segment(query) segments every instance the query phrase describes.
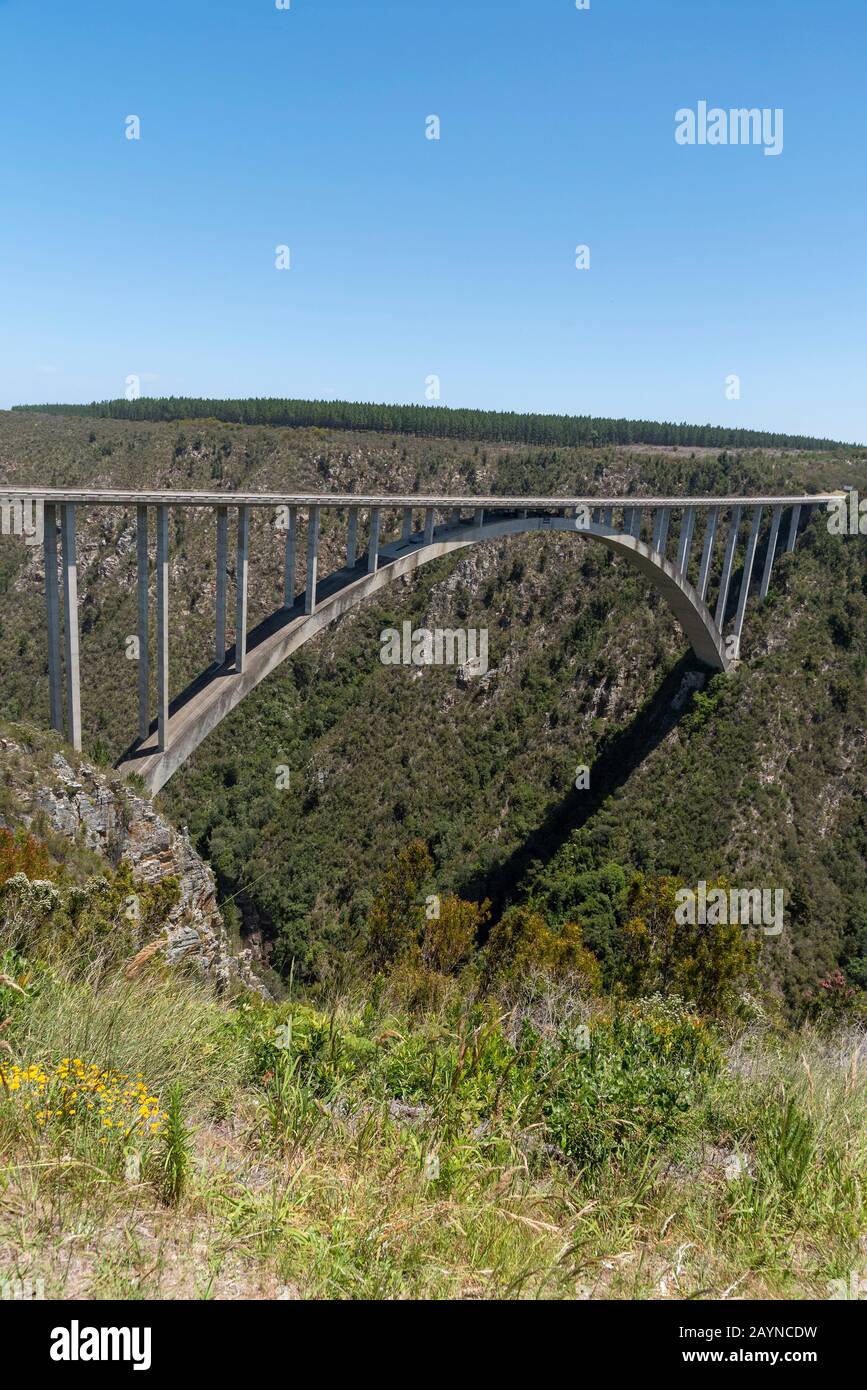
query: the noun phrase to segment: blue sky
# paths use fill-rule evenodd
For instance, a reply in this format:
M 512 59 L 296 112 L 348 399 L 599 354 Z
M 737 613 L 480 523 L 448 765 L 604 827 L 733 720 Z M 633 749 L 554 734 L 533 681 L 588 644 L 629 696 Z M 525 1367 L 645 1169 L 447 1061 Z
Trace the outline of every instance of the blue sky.
M 283 12 L 270 0 L 0 1 L 0 404 L 116 397 L 137 374 L 145 394 L 262 395 L 424 402 L 426 378 L 439 376 L 443 405 L 707 421 L 865 440 L 867 207 L 863 81 L 867 28 L 865 0 L 593 0 L 587 12 L 564 0 L 298 0 Z M 783 108 L 785 144 L 778 158 L 757 147 L 678 146 L 674 112 L 702 101 L 721 107 Z M 590 271 L 575 270 L 577 244 L 591 247 Z M 291 270 L 275 269 L 275 247 L 291 247 Z M 440 116 L 441 140 L 425 139 L 426 116 Z M 141 117 L 141 140 L 124 138 L 128 115 Z M 740 400 L 726 399 L 726 378 L 740 376 Z

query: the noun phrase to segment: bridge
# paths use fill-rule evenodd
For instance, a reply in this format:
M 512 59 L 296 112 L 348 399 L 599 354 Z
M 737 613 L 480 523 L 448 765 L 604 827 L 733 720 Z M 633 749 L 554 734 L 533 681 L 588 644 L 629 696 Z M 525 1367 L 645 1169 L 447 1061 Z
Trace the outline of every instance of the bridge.
M 50 718 L 52 727 L 64 732 L 64 683 L 67 740 L 81 749 L 79 629 L 76 542 L 77 508 L 135 508 L 138 600 L 138 735 L 117 766 L 122 773 L 138 773 L 152 792 L 158 791 L 218 724 L 285 659 L 335 619 L 390 582 L 432 561 L 479 542 L 534 532 L 568 532 L 602 545 L 631 564 L 666 601 L 697 658 L 714 671 L 729 671 L 737 660 L 750 591 L 764 602 L 779 549 L 793 550 L 810 508 L 836 502 L 840 494 L 734 497 L 632 497 L 628 498 L 303 495 L 228 493 L 101 491 L 3 487 L 0 491 L 4 530 L 30 506 L 39 510 L 43 534 Z M 204 508 L 214 513 L 216 566 L 213 662 L 183 691 L 170 700 L 169 645 L 169 513 L 174 508 Z M 283 605 L 248 632 L 249 521 L 252 508 L 271 510 L 284 537 Z M 319 576 L 320 522 L 326 508 L 346 516 L 345 564 L 324 578 Z M 227 646 L 230 508 L 235 520 L 234 644 Z M 155 519 L 155 654 L 149 640 L 150 594 L 149 511 Z M 736 603 L 730 593 L 743 529 L 745 534 Z M 383 534 L 383 513 L 401 516 L 399 535 Z M 156 712 L 149 705 L 152 656 L 156 658 Z M 757 585 L 753 576 L 762 545 L 764 556 Z M 300 560 L 305 583 L 297 592 L 295 578 Z M 58 571 L 57 529 L 62 543 Z M 723 556 L 717 577 L 717 547 Z

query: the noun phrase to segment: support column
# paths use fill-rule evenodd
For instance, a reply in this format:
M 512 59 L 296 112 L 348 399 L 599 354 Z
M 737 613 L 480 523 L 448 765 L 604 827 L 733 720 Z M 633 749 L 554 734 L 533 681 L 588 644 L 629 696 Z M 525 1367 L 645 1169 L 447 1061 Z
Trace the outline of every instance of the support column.
M 609 529 L 612 529 L 613 523 L 613 508 L 608 508 L 603 511 L 602 525 Z
M 797 505 L 792 508 L 786 550 L 789 552 L 793 551 L 795 547 L 801 510 L 801 506 Z
M 706 597 L 719 514 L 719 507 L 714 507 L 709 512 L 705 531 L 698 586 L 698 594 L 703 603 Z
M 76 546 L 76 516 L 74 504 L 64 503 L 63 507 L 61 540 L 62 544 L 62 564 L 64 579 L 64 629 L 67 707 L 67 741 L 77 750 L 81 750 L 80 673 Z
M 732 510 L 717 603 L 715 617 L 716 626 L 721 630 L 724 622 L 735 548 L 737 543 L 739 528 L 743 509 L 739 506 L 735 506 Z
M 652 544 L 652 549 L 656 553 L 664 557 L 670 521 L 670 509 L 663 507 L 657 509 L 655 517 Z
M 413 524 L 413 517 L 412 508 L 403 508 L 401 540 L 405 543 L 410 540 L 412 534 Z
M 249 517 L 249 506 L 239 505 L 238 512 L 236 578 L 235 663 L 236 673 L 241 674 L 246 668 L 248 581 Z
M 60 627 L 57 551 L 57 525 L 56 508 L 54 504 L 45 504 L 43 515 L 44 530 L 43 541 L 48 650 L 50 720 L 51 728 L 63 733 L 63 709 L 62 705 Z
M 763 510 L 763 506 L 759 506 L 754 509 L 752 525 L 746 551 L 734 631 L 734 635 L 739 643 L 742 630 L 747 603 Z
M 148 737 L 150 729 L 149 706 L 149 681 L 150 673 L 149 650 L 149 587 L 148 524 L 148 513 L 146 505 L 138 505 L 136 510 L 137 590 L 137 619 L 139 650 L 138 663 L 138 737 L 143 740 Z
M 358 517 L 359 507 L 350 507 L 348 518 L 347 545 L 347 556 L 346 563 L 348 568 L 352 568 L 356 565 L 357 555 Z
M 295 574 L 297 547 L 297 508 L 292 505 L 289 509 L 288 525 L 285 537 L 284 572 L 284 594 L 283 607 L 285 611 L 293 608 L 295 601 Z
M 450 515 L 450 520 L 449 524 L 452 526 L 458 526 L 461 521 L 461 508 L 453 508 Z
M 228 511 L 226 507 L 217 507 L 216 549 L 216 588 L 215 611 L 215 662 L 221 667 L 226 661 L 226 637 L 227 615 Z
M 157 509 L 157 554 L 156 558 L 157 598 L 157 701 L 158 751 L 165 751 L 167 744 L 169 708 L 169 672 L 168 543 L 168 526 L 169 508 L 161 504 Z
M 685 580 L 687 578 L 687 574 L 692 543 L 696 516 L 695 508 L 686 508 L 681 523 L 677 559 L 677 567 Z
M 435 509 L 430 507 L 425 510 L 424 533 L 424 545 L 432 544 L 434 536 L 435 520 Z
M 318 562 L 318 549 L 320 518 L 320 506 L 312 506 L 309 511 L 308 520 L 307 573 L 304 610 L 306 615 L 311 615 L 315 612 Z
M 778 506 L 773 509 L 771 526 L 760 591 L 760 601 L 765 602 L 771 579 L 782 513 L 782 508 Z
M 372 507 L 370 513 L 370 530 L 367 567 L 368 573 L 374 573 L 378 569 L 380 525 L 380 507 Z
M 481 527 L 484 523 L 484 508 L 475 508 L 473 522 L 474 527 Z

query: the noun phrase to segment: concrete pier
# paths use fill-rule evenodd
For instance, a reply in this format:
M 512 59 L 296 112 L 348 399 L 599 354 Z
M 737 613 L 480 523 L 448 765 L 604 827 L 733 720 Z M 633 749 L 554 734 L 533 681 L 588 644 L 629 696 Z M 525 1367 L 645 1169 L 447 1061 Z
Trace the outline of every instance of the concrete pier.
M 652 539 L 652 548 L 656 554 L 664 554 L 666 545 L 670 521 L 670 509 L 662 507 L 656 510 Z
M 698 584 L 698 596 L 704 602 L 706 598 L 719 515 L 719 507 L 714 507 L 709 511 L 705 530 Z
M 772 513 L 772 519 L 764 568 L 760 590 L 760 599 L 763 603 L 766 598 L 770 584 L 783 508 L 775 507 Z
M 249 508 L 242 504 L 238 510 L 236 577 L 235 665 L 236 672 L 243 672 L 245 668 L 247 644 L 247 627 L 249 548 Z
M 74 749 L 80 750 L 82 746 L 81 734 L 80 680 L 79 631 L 76 544 L 76 509 L 74 503 L 66 503 L 63 508 L 61 533 L 64 605 L 64 638 L 66 675 L 67 739 Z
M 284 610 L 290 610 L 294 605 L 296 592 L 295 575 L 297 548 L 297 508 L 291 505 L 288 512 L 288 524 L 285 536 L 284 561 L 284 587 L 283 606 Z
M 696 519 L 696 511 L 688 507 L 683 513 L 678 545 L 677 560 L 677 569 L 686 577 L 687 575 Z
M 150 728 L 149 697 L 150 673 L 149 644 L 149 567 L 148 514 L 147 507 L 139 506 L 136 510 L 137 594 L 137 631 L 139 648 L 137 681 L 138 693 L 138 722 L 139 738 L 147 738 Z
M 368 550 L 367 571 L 372 574 L 378 570 L 380 538 L 380 507 L 373 507 L 370 511 L 370 532 Z
M 215 623 L 215 661 L 218 666 L 222 666 L 226 659 L 227 603 L 228 573 L 228 512 L 226 507 L 219 507 L 216 516 L 216 566 Z
M 44 525 L 43 550 L 45 573 L 46 618 L 47 630 L 50 722 L 52 729 L 63 733 L 63 720 L 60 617 L 59 603 L 56 508 L 53 503 L 44 507 L 43 521 Z
M 742 506 L 737 506 L 732 509 L 730 518 L 728 534 L 715 616 L 716 625 L 721 631 L 724 625 L 735 550 L 737 543 L 742 514 Z
M 169 512 L 168 505 L 157 506 L 157 550 L 156 559 L 157 601 L 156 627 L 157 639 L 157 744 L 159 751 L 164 752 L 168 746 L 169 692 L 169 542 L 168 532 Z
M 739 643 L 742 631 L 748 598 L 763 511 L 762 507 L 758 507 L 754 510 L 752 523 L 746 551 L 734 629 L 734 634 Z
M 353 568 L 357 561 L 358 519 L 359 511 L 358 507 L 351 507 L 348 514 L 347 547 L 346 563 L 348 568 Z
M 316 606 L 316 597 L 318 566 L 318 555 L 320 520 L 320 509 L 317 505 L 309 510 L 308 519 L 307 567 L 304 613 L 310 615 L 314 613 Z

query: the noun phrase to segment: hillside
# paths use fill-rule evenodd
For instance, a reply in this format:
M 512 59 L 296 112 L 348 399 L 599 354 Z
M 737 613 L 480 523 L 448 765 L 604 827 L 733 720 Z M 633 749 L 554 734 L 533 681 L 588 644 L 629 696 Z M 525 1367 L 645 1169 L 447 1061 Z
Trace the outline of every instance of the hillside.
M 437 438 L 501 442 L 510 441 L 536 445 L 624 445 L 821 450 L 846 448 L 839 441 L 730 427 L 667 422 L 460 409 L 438 406 L 395 405 L 329 400 L 291 400 L 272 398 L 230 400 L 139 397 L 76 405 L 19 406 L 14 409 L 62 415 L 144 421 L 213 420 L 248 425 L 316 427 L 338 430 L 369 430 Z
M 864 539 L 835 540 L 816 523 L 795 554 L 778 562 L 769 604 L 748 614 L 741 668 L 693 696 L 694 666 L 668 613 L 621 563 L 565 536 L 534 537 L 486 546 L 429 567 L 343 619 L 254 692 L 168 785 L 160 800 L 211 862 L 223 895 L 235 897 L 248 940 L 283 972 L 314 981 L 340 976 L 352 946 L 363 937 L 373 893 L 401 848 L 419 836 L 433 853 L 435 891 L 493 901 L 495 917 L 509 903 L 530 901 L 554 927 L 578 920 L 610 983 L 615 966 L 613 937 L 626 912 L 624 886 L 635 872 L 783 887 L 788 930 L 763 946 L 763 975 L 795 1001 L 840 961 L 858 983 L 867 983 L 867 761 L 864 756 L 866 595 Z M 867 467 L 860 452 L 723 452 L 703 448 L 554 447 L 193 421 L 170 423 L 14 412 L 0 416 L 0 474 L 4 482 L 202 488 L 612 493 L 822 490 L 850 482 L 867 495 Z M 109 762 L 120 755 L 135 726 L 135 672 L 124 656 L 124 636 L 135 630 L 132 517 L 104 512 L 81 525 L 83 715 L 89 751 Z M 40 559 L 5 537 L 0 543 L 0 713 L 46 719 Z M 172 686 L 178 690 L 210 658 L 214 539 L 206 526 L 177 516 L 172 539 Z M 429 626 L 488 627 L 491 671 L 483 682 L 462 683 L 450 669 L 403 670 L 379 663 L 379 633 L 405 619 Z M 273 608 L 281 589 L 279 540 L 257 519 L 251 545 L 250 622 Z M 337 562 L 345 539 L 329 520 L 323 535 L 324 571 Z M 571 790 L 578 763 L 593 768 L 590 793 Z M 278 764 L 292 770 L 288 790 L 275 785 Z
M 127 796 L 50 737 L 21 725 L 2 734 L 3 816 L 16 818 L 16 834 L 0 831 L 0 1281 L 10 1297 L 60 1299 L 775 1299 L 855 1297 L 864 1260 L 865 1083 L 863 1025 L 829 1015 L 792 1033 L 767 1016 L 734 1028 L 702 1016 L 675 997 L 629 1001 L 601 992 L 588 975 L 504 976 L 494 989 L 469 976 L 426 974 L 405 961 L 326 999 L 270 1003 L 193 965 L 170 916 L 168 950 L 140 945 L 172 910 L 169 880 L 136 883 L 142 917 L 127 914 L 132 882 L 121 844 L 103 836 L 104 815 Z M 435 926 L 424 933 L 423 957 L 452 948 Z M 425 978 L 439 997 L 417 996 Z

